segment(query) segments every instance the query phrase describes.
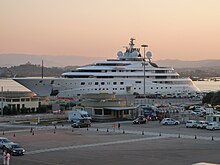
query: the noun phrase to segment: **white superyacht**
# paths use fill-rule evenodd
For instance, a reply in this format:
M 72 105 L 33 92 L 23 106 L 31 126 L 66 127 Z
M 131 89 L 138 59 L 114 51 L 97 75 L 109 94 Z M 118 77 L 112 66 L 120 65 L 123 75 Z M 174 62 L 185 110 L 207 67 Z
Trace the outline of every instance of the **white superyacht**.
M 92 94 L 106 93 L 124 95 L 134 94 L 139 95 L 145 96 L 152 95 L 170 95 L 174 96 L 179 95 L 185 95 L 194 93 L 199 92 L 199 89 L 195 86 L 190 78 L 180 78 L 178 73 L 174 71 L 174 69 L 170 67 L 160 67 L 151 61 L 152 55 L 149 51 L 146 53 L 146 57 L 141 55 L 140 48 L 135 48 L 134 40 L 136 39 L 131 38 L 129 45 L 126 49 L 124 53 L 120 51 L 117 54 L 117 59 L 108 59 L 102 62 L 98 62 L 93 65 L 86 66 L 78 68 L 74 71 L 63 73 L 61 77 L 57 78 L 14 78 L 14 80 L 37 94 L 39 96 L 51 96 L 72 98 L 80 96 L 83 94 L 87 94 L 94 93 Z

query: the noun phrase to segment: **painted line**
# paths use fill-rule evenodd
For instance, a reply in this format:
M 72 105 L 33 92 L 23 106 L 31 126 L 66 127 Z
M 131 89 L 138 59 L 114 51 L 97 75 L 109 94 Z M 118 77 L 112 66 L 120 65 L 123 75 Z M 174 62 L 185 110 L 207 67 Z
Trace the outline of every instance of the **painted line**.
M 40 153 L 51 152 L 64 150 L 77 149 L 91 147 L 103 146 L 119 144 L 131 143 L 144 141 L 148 140 L 152 140 L 166 138 L 164 137 L 158 136 L 156 137 L 141 138 L 135 139 L 125 140 L 109 142 L 99 143 L 88 144 L 82 145 L 71 146 L 65 147 L 61 147 L 45 149 L 38 150 L 26 152 L 26 155 L 38 154 Z
M 159 136 L 160 133 L 162 135 L 160 136 L 166 137 L 170 137 L 177 138 L 179 135 L 179 134 L 172 134 L 160 132 L 156 133 L 157 132 L 152 132 L 144 131 L 144 135 L 151 136 Z M 120 129 L 122 130 L 115 129 L 111 129 L 113 128 L 109 129 L 108 128 L 109 132 L 115 133 L 119 133 L 122 134 L 123 132 L 123 131 L 127 134 L 132 134 L 141 135 L 142 133 L 142 131 L 136 131 L 126 130 Z M 209 136 L 196 136 L 196 139 L 199 140 L 210 140 L 208 141 L 212 140 L 212 136 L 208 137 Z M 181 138 L 190 139 L 195 139 L 195 134 L 194 136 L 192 135 L 188 135 L 180 134 L 180 139 Z M 105 132 L 108 130 L 103 128 L 98 128 L 99 131 L 101 132 Z M 213 140 L 216 141 L 220 141 L 220 137 L 213 137 Z M 89 128 L 89 131 L 95 131 L 97 132 L 97 128 Z M 85 130 L 87 129 L 83 129 L 81 130 Z

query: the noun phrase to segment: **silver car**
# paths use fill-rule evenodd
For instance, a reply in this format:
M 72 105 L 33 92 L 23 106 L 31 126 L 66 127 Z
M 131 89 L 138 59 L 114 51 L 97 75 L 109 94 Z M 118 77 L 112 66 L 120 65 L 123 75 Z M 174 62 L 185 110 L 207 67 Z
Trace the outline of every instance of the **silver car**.
M 181 122 L 172 118 L 164 118 L 161 122 L 161 124 L 166 125 L 179 125 L 180 123 Z
M 4 137 L 0 137 L 0 148 L 3 149 L 3 147 L 7 144 L 12 142 L 8 139 Z

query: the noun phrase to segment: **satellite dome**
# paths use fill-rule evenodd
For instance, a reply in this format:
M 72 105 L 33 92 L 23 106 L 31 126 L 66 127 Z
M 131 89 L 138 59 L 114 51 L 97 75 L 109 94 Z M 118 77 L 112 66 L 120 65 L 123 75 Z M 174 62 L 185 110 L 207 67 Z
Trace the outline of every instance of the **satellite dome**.
M 146 54 L 147 58 L 150 59 L 152 58 L 152 54 L 149 50 Z
M 123 56 L 123 52 L 122 51 L 118 51 L 117 55 L 118 57 L 122 57 Z
M 133 51 L 132 53 L 132 57 L 137 57 L 139 55 L 138 51 Z

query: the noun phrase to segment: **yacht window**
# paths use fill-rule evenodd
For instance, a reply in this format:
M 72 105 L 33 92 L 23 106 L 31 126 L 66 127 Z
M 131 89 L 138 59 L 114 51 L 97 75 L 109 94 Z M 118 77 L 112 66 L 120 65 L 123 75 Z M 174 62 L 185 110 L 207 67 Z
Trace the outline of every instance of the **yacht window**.
M 85 85 L 85 82 L 81 82 L 81 85 Z
M 135 81 L 135 83 L 141 83 L 141 81 Z
M 104 85 L 105 83 L 106 82 L 101 82 L 101 85 Z
M 123 83 L 125 82 L 120 82 L 121 85 L 125 84 Z
M 98 85 L 98 82 L 95 82 L 95 85 Z
M 116 72 L 116 70 L 112 70 L 112 72 Z
M 117 85 L 117 82 L 113 82 L 113 85 Z
M 92 85 L 92 82 L 89 82 L 88 85 Z
M 110 82 L 107 82 L 107 85 L 110 85 Z

